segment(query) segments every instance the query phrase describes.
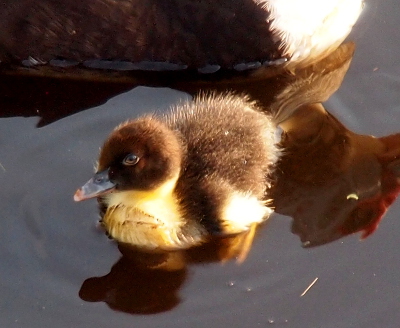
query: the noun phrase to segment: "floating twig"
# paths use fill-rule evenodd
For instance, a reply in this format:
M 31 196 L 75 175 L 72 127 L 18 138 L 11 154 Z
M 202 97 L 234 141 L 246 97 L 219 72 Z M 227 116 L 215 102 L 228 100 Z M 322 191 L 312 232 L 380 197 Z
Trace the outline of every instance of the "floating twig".
M 300 297 L 304 296 L 317 281 L 318 279 L 318 277 L 314 279 L 312 283 L 308 286 L 300 296 Z

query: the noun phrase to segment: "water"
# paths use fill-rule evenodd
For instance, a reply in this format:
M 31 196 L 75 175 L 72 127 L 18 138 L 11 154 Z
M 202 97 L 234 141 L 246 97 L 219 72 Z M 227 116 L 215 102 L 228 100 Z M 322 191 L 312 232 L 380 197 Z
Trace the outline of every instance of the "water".
M 91 174 L 101 144 L 110 131 L 121 121 L 151 111 L 161 112 L 181 100 L 191 98 L 187 93 L 167 88 L 138 87 L 132 90 L 129 84 L 105 84 L 2 76 L 0 101 L 2 116 L 0 120 L 0 210 L 2 223 L 0 233 L 0 294 L 0 327 L 179 327 L 183 326 L 248 327 L 397 327 L 400 320 L 397 301 L 400 297 L 398 240 L 400 205 L 397 201 L 391 206 L 375 232 L 365 240 L 359 242 L 359 235 L 352 235 L 336 240 L 314 248 L 303 248 L 299 236 L 291 232 L 292 217 L 277 214 L 259 231 L 247 260 L 241 266 L 232 261 L 222 264 L 212 259 L 193 260 L 186 268 L 175 272 L 150 272 L 139 268 L 120 253 L 117 247 L 97 226 L 98 216 L 95 201 L 73 203 L 72 194 Z M 400 66 L 397 59 L 398 49 L 396 30 L 397 23 L 396 2 L 392 0 L 385 2 L 369 2 L 353 34 L 357 49 L 349 70 L 339 90 L 325 103 L 325 107 L 349 129 L 355 133 L 380 137 L 398 133 Z M 367 187 L 373 184 L 373 176 L 378 170 L 368 158 L 339 181 L 352 181 Z M 324 186 L 316 196 L 332 194 L 338 184 Z M 280 193 L 281 211 L 287 214 L 291 211 L 286 201 Z M 304 296 L 299 297 L 316 278 L 316 282 Z M 371 141 L 360 143 L 366 147 Z

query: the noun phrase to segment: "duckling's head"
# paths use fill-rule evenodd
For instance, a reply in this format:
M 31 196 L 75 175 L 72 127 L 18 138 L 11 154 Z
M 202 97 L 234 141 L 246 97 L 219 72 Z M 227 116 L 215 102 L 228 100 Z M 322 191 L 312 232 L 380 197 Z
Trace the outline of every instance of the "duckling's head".
M 201 242 L 200 234 L 186 238 L 183 233 L 181 228 L 184 224 L 177 203 L 174 192 L 176 184 L 180 175 L 183 149 L 179 134 L 169 128 L 154 117 L 148 116 L 124 123 L 115 129 L 102 147 L 96 173 L 88 182 L 75 193 L 74 199 L 78 201 L 100 196 L 101 203 L 106 209 L 101 221 L 103 226 L 112 237 L 119 242 L 130 244 L 149 250 L 162 249 L 167 250 L 185 248 Z
M 114 130 L 102 147 L 95 176 L 76 192 L 74 199 L 78 201 L 100 196 L 111 191 L 148 191 L 155 190 L 178 175 L 180 170 L 182 155 L 182 148 L 178 136 L 163 123 L 151 116 L 123 123 Z

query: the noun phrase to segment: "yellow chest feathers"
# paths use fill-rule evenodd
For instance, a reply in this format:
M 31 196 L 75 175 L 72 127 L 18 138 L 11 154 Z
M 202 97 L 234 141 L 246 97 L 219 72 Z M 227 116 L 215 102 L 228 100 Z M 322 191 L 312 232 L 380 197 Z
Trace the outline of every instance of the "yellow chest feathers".
M 176 184 L 177 178 L 168 181 L 158 188 L 150 191 L 133 190 L 114 192 L 107 195 L 105 199 L 107 206 L 107 210 L 102 221 L 104 226 L 111 236 L 118 241 L 131 244 L 148 249 L 154 249 L 158 248 L 168 250 L 186 248 L 194 245 L 186 245 L 187 241 L 181 233 L 181 228 L 185 222 L 180 213 L 176 198 L 173 192 Z
M 150 191 L 144 191 L 134 190 L 113 192 L 105 196 L 105 201 L 107 209 L 102 221 L 105 228 L 112 237 L 120 242 L 126 243 L 150 250 L 160 249 L 165 250 L 175 250 L 187 248 L 200 244 L 204 241 L 204 228 L 198 223 L 190 222 L 198 227 L 191 227 L 192 236 L 185 235 L 182 231 L 182 227 L 187 223 L 180 210 L 174 191 L 177 178 L 168 181 L 158 188 Z M 248 193 L 235 192 L 231 190 L 231 194 L 221 206 L 219 217 L 214 219 L 220 222 L 224 234 L 229 235 L 247 231 L 252 224 L 261 222 L 272 212 L 263 201 L 259 201 L 256 197 Z

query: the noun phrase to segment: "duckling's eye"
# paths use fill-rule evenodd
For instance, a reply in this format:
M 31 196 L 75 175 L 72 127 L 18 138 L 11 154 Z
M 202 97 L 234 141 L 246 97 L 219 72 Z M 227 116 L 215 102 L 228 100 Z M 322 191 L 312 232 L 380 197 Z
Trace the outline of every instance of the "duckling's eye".
M 122 162 L 124 165 L 131 166 L 135 165 L 139 161 L 139 157 L 136 155 L 132 153 L 130 153 L 124 158 Z

